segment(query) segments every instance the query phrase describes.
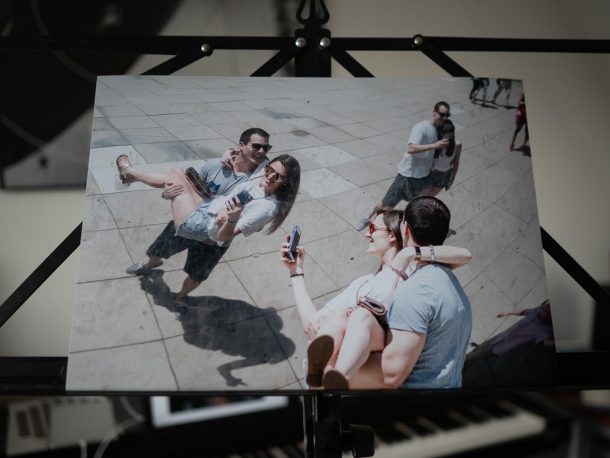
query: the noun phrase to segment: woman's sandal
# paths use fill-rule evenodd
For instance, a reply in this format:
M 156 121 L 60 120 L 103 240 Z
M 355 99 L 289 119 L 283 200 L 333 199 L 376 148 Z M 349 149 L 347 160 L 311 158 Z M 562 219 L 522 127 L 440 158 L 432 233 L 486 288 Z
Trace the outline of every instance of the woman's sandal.
M 333 353 L 334 347 L 334 342 L 331 336 L 325 335 L 320 335 L 312 340 L 309 345 L 307 351 L 307 360 L 308 366 L 306 380 L 307 385 L 313 388 L 318 388 L 322 386 L 322 378 L 324 370 Z
M 186 179 L 200 196 L 205 199 L 205 198 L 210 197 L 211 193 L 208 187 L 206 182 L 202 180 L 201 176 L 199 174 L 193 167 L 188 167 L 185 172 L 185 177 Z
M 116 158 L 116 163 L 119 175 L 119 180 L 120 178 L 122 184 L 129 184 L 134 182 L 136 180 L 132 177 L 128 177 L 127 172 L 128 168 L 132 167 L 129 157 L 125 154 L 122 154 Z

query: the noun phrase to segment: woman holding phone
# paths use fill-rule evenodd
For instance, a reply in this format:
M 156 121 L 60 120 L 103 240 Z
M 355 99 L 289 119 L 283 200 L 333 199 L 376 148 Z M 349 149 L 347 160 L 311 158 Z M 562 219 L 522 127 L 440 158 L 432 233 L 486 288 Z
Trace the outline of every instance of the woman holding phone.
M 265 165 L 263 172 L 238 185 L 227 195 L 218 195 L 211 197 L 203 197 L 196 181 L 197 176 L 188 178 L 184 170 L 177 168 L 166 174 L 150 173 L 134 169 L 126 155 L 121 155 L 116 159 L 120 179 L 125 183 L 140 181 L 154 187 L 165 187 L 164 195 L 170 200 L 176 235 L 186 238 L 202 241 L 210 240 L 218 242 L 227 241 L 242 233 L 246 236 L 261 230 L 267 223 L 271 222 L 268 233 L 274 232 L 286 218 L 292 207 L 296 198 L 300 182 L 300 165 L 296 159 L 288 155 L 280 155 Z M 173 193 L 171 189 L 180 189 L 179 193 Z
M 418 249 L 421 253 L 421 260 L 444 263 L 453 269 L 469 262 L 472 256 L 468 250 L 451 246 L 419 247 L 404 247 L 401 229 L 403 211 L 377 207 L 370 217 L 367 254 L 379 257 L 380 266 L 376 273 L 363 276 L 355 280 L 320 310 L 316 309 L 307 291 L 304 281 L 304 264 L 305 252 L 302 247 L 297 247 L 295 260 L 291 261 L 288 256 L 288 242 L 281 245 L 282 262 L 289 271 L 298 312 L 304 329 L 310 340 L 307 352 L 308 365 L 306 381 L 311 388 L 348 389 L 348 381 L 367 360 L 371 351 L 382 351 L 386 344 L 386 330 L 383 320 L 369 320 L 371 311 L 359 305 L 364 297 L 382 304 L 388 304 L 396 285 L 406 279 L 411 272 L 410 264 L 416 257 Z

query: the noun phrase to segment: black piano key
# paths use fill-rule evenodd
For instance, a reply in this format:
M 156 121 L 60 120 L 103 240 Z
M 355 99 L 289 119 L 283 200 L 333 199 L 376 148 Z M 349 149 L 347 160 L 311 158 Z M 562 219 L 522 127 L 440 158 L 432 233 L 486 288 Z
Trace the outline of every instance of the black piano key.
M 425 436 L 429 435 L 434 434 L 434 430 L 431 429 L 424 425 L 415 418 L 411 417 L 411 418 L 407 417 L 402 419 L 403 423 L 412 430 L 412 431 L 421 436 Z
M 31 419 L 34 432 L 34 436 L 38 438 L 46 436 L 45 429 L 43 425 L 43 421 L 42 414 L 40 408 L 36 406 L 33 406 L 28 409 L 30 414 Z
M 30 431 L 29 424 L 26 412 L 22 410 L 16 411 L 16 419 L 18 432 L 19 436 L 30 436 L 31 432 Z
M 463 424 L 452 418 L 448 414 L 448 412 L 429 412 L 425 415 L 429 420 L 440 428 L 447 431 L 455 429 L 464 426 Z
M 500 405 L 496 401 L 487 400 L 476 403 L 482 409 L 489 413 L 493 416 L 497 418 L 505 418 L 513 415 L 513 413 Z
M 384 442 L 389 444 L 405 440 L 405 435 L 399 431 L 390 424 L 385 424 L 374 428 L 375 434 Z
M 287 444 L 287 445 L 281 447 L 282 449 L 286 454 L 289 458 L 301 458 L 305 457 L 303 451 L 291 444 Z
M 454 410 L 469 421 L 476 424 L 482 423 L 490 420 L 492 418 L 487 414 L 479 409 L 474 409 L 470 406 L 464 405 L 462 406 L 455 406 Z

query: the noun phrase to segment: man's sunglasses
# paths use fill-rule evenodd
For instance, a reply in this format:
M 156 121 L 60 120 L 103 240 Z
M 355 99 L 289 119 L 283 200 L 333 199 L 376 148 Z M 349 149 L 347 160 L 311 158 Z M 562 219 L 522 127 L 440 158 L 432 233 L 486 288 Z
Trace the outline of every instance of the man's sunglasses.
M 279 181 L 281 182 L 286 180 L 286 176 L 283 175 L 278 172 L 271 166 L 267 164 L 264 169 L 265 177 L 269 180 L 275 182 L 275 181 Z
M 438 111 L 435 112 L 442 118 L 449 118 L 451 115 L 451 113 L 449 112 L 442 113 Z
M 251 143 L 250 144 L 251 146 L 254 151 L 262 150 L 266 153 L 270 151 L 272 147 L 273 146 L 269 144 Z

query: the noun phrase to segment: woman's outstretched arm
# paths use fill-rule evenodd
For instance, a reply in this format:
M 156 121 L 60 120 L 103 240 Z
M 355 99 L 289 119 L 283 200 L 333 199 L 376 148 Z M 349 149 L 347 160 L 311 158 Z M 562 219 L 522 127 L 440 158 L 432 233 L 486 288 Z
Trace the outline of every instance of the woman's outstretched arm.
M 312 338 L 312 333 L 316 320 L 317 310 L 306 288 L 304 277 L 304 271 L 303 264 L 305 252 L 301 246 L 297 247 L 297 255 L 294 261 L 289 260 L 288 255 L 288 242 L 284 242 L 281 246 L 281 262 L 286 267 L 290 274 L 292 287 L 298 311 L 304 331 Z

